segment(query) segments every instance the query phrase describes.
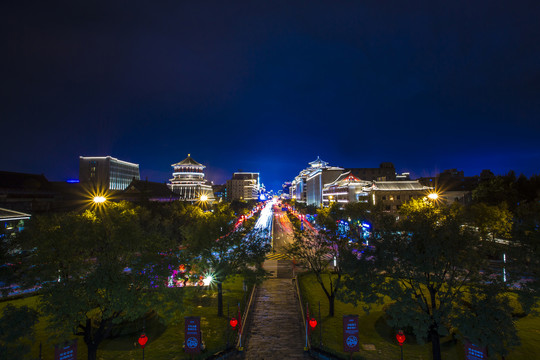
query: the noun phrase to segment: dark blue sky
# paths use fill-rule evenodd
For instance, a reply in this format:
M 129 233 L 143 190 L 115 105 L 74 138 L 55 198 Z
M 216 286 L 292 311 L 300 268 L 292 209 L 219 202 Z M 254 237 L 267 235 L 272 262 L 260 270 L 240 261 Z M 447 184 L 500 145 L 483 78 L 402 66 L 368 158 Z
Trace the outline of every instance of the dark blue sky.
M 140 164 L 142 178 L 162 182 L 171 178 L 171 165 L 185 158 L 188 153 L 207 166 L 207 178 L 221 184 L 237 169 L 260 172 L 263 183 L 277 190 L 282 182 L 291 179 L 319 155 L 332 165 L 348 167 L 376 167 L 383 161 L 392 161 L 399 171 L 409 171 L 418 177 L 451 168 L 463 169 L 466 175 L 478 175 L 483 168 L 502 174 L 512 169 L 529 175 L 540 172 L 540 1 L 528 1 L 288 1 L 109 1 L 3 2 L 0 6 L 0 37 L 3 51 L 0 60 L 1 90 L 2 152 L 0 170 L 43 173 L 52 181 L 78 176 L 78 156 L 108 155 Z

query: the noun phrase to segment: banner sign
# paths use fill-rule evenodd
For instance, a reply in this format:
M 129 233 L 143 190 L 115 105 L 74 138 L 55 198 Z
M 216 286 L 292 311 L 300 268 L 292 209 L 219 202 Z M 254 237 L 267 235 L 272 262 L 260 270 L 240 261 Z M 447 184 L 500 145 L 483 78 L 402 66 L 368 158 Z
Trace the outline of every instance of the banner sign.
M 185 317 L 185 353 L 200 353 L 201 349 L 201 342 L 200 321 L 200 317 Z
M 465 359 L 468 360 L 484 360 L 488 359 L 487 352 L 486 348 L 475 345 L 467 341 L 464 342 L 465 350 Z
M 344 352 L 359 352 L 359 334 L 358 319 L 358 315 L 344 315 L 343 318 L 343 338 Z
M 76 360 L 77 358 L 77 339 L 73 340 L 73 341 L 55 345 L 55 360 Z

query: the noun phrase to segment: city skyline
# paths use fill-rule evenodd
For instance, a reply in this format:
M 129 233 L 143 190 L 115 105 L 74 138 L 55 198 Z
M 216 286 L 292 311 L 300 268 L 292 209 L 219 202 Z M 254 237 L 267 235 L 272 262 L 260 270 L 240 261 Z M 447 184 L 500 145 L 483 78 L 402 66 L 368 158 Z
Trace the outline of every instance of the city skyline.
M 44 174 L 51 181 L 77 177 L 79 156 L 111 156 L 140 165 L 141 178 L 163 183 L 170 179 L 171 165 L 185 158 L 188 153 L 205 166 L 206 178 L 221 185 L 237 170 L 257 172 L 268 189 L 279 190 L 283 181 L 290 181 L 317 156 L 337 167 L 378 167 L 381 162 L 393 162 L 398 172 L 411 172 L 413 177 L 433 175 L 446 169 L 463 170 L 467 176 L 478 175 L 485 168 L 501 175 L 511 170 L 530 176 L 539 172 L 540 92 L 540 29 L 537 25 L 540 5 L 532 0 L 509 5 L 505 2 L 399 3 L 333 3 L 325 1 L 296 2 L 160 3 L 131 2 L 129 8 L 120 3 L 82 3 L 61 2 L 51 5 L 34 1 L 31 5 L 14 3 L 0 5 L 6 55 L 0 59 L 3 83 L 0 113 L 4 126 L 4 154 L 0 162 L 0 170 Z

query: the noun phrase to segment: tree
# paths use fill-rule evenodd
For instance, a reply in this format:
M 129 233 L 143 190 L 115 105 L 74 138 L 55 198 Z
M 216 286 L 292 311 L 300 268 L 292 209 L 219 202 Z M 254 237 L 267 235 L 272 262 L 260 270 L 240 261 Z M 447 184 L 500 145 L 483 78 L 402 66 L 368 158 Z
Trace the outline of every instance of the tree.
M 499 273 L 491 270 L 489 256 L 499 244 L 492 241 L 483 240 L 474 226 L 469 225 L 465 211 L 459 206 L 439 206 L 421 199 L 404 204 L 400 212 L 400 220 L 387 224 L 374 234 L 372 241 L 374 247 L 360 259 L 355 259 L 347 265 L 348 275 L 346 279 L 347 293 L 343 299 L 353 302 L 360 299 L 371 302 L 380 301 L 386 296 L 395 301 L 387 310 L 390 324 L 396 327 L 411 327 L 419 341 L 429 339 L 432 344 L 433 359 L 441 360 L 440 336 L 448 333 L 448 329 L 457 327 L 459 335 L 471 339 L 478 339 L 480 344 L 488 347 L 492 353 L 504 353 L 508 346 L 515 344 L 516 337 L 501 337 L 516 333 L 510 316 L 501 316 L 497 322 L 491 321 L 497 330 L 501 329 L 497 338 L 497 332 L 486 334 L 478 331 L 474 321 L 492 316 L 491 309 L 507 310 L 505 295 L 507 287 Z M 372 276 L 358 277 L 354 270 L 363 259 L 363 264 L 372 264 Z
M 302 230 L 297 222 L 293 222 L 295 229 L 294 242 L 289 246 L 287 251 L 291 256 L 315 275 L 316 279 L 327 298 L 329 302 L 329 316 L 334 316 L 335 312 L 335 302 L 336 296 L 341 289 L 343 272 L 342 263 L 343 259 L 350 253 L 348 234 L 349 230 L 345 223 L 341 221 L 344 213 L 335 205 L 329 208 L 325 208 L 318 211 L 318 222 L 320 229 L 316 231 Z
M 151 310 L 170 311 L 182 301 L 168 301 L 174 289 L 166 289 L 169 264 L 177 259 L 172 251 L 174 244 L 167 238 L 145 230 L 143 218 L 148 215 L 142 208 L 132 206 L 127 203 L 111 203 L 95 211 L 88 210 L 81 214 L 77 213 L 57 214 L 33 219 L 28 230 L 27 240 L 35 249 L 33 260 L 38 282 L 42 284 L 41 308 L 44 314 L 50 316 L 51 328 L 58 330 L 58 337 L 65 339 L 71 334 L 82 335 L 88 349 L 88 360 L 96 360 L 98 345 L 111 334 L 113 325 L 139 318 Z
M 467 210 L 469 220 L 467 221 L 478 229 L 480 236 L 484 239 L 494 240 L 499 237 L 507 239 L 511 236 L 513 214 L 508 209 L 506 203 L 503 202 L 498 205 L 491 206 L 481 203 L 471 205 Z
M 33 339 L 34 339 L 34 325 L 37 323 L 38 315 L 36 311 L 26 306 L 18 307 L 9 304 L 4 309 L 0 321 L 0 360 L 23 359 L 30 352 Z
M 236 228 L 236 217 L 231 207 L 227 203 L 214 204 L 213 212 L 206 212 L 198 221 L 193 223 L 186 231 L 186 247 L 194 262 L 193 265 L 201 271 L 210 276 L 217 287 L 218 297 L 218 316 L 223 316 L 223 283 L 230 275 L 242 274 L 246 277 L 257 278 L 265 274 L 261 266 L 269 247 L 262 235 L 248 231 L 254 226 L 245 223 L 242 227 Z

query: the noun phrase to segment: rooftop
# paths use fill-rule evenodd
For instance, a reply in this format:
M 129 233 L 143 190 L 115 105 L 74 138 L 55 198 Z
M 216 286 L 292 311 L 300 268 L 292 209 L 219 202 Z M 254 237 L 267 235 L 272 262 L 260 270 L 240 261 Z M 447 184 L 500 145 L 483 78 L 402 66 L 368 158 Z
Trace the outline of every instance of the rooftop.
M 180 162 L 179 162 L 170 166 L 195 166 L 202 167 L 204 168 L 205 166 L 196 161 L 188 154 L 187 158 L 186 158 Z

